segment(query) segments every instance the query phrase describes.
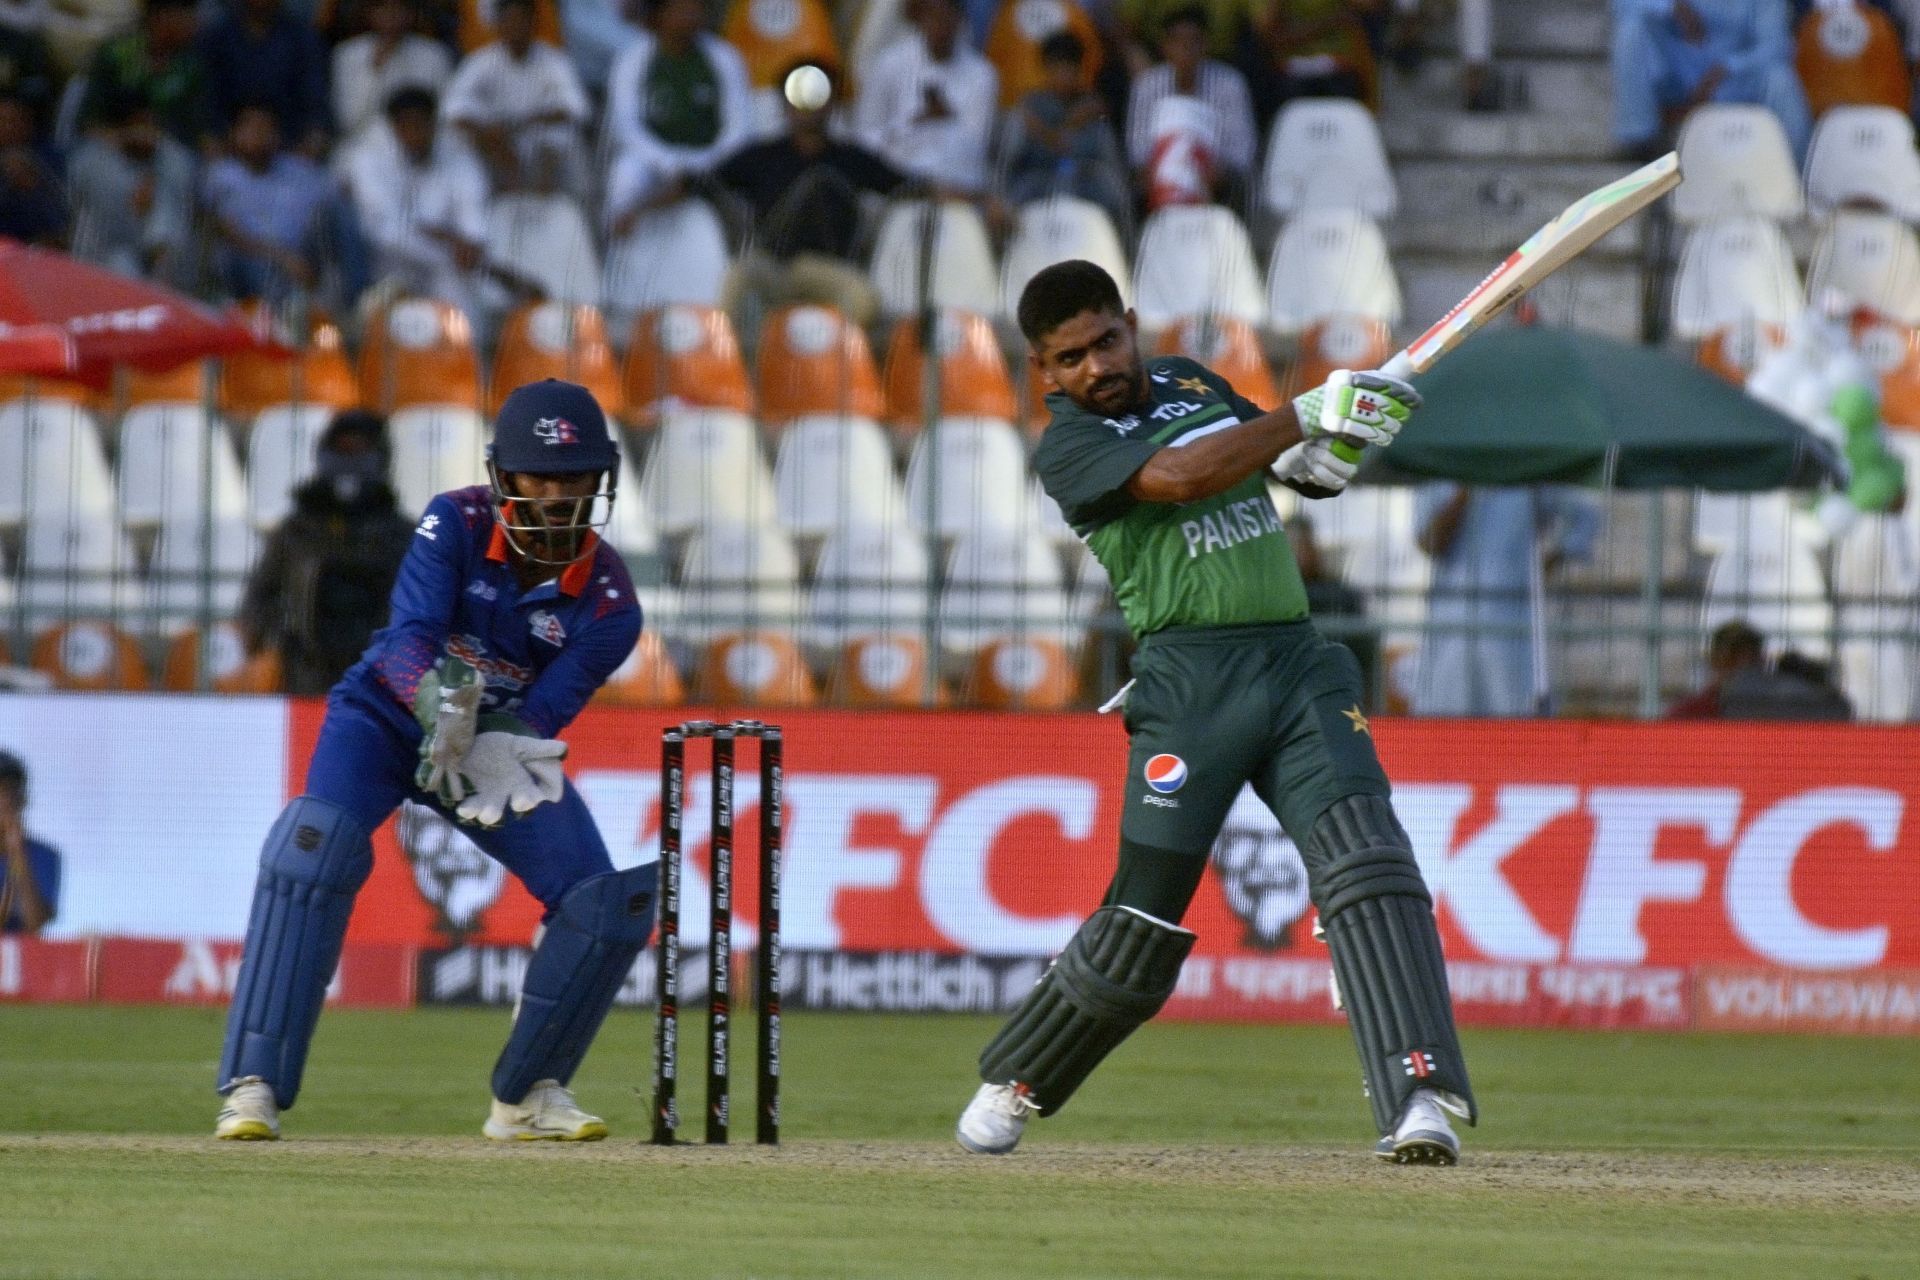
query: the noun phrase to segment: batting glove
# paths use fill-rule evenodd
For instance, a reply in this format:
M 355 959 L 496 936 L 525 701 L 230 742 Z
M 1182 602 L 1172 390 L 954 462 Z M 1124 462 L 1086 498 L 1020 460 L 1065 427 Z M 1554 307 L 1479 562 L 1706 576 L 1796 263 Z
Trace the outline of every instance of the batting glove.
M 1356 463 L 1340 456 L 1335 450 L 1335 441 L 1322 437 L 1293 445 L 1281 454 L 1272 467 L 1273 475 L 1283 483 L 1337 493 L 1343 491 L 1359 468 Z
M 1422 402 L 1419 393 L 1407 382 L 1378 373 L 1335 369 L 1324 384 L 1295 398 L 1293 404 L 1301 431 L 1308 441 L 1321 437 L 1339 437 L 1356 444 L 1384 447 L 1391 444 L 1402 426 Z

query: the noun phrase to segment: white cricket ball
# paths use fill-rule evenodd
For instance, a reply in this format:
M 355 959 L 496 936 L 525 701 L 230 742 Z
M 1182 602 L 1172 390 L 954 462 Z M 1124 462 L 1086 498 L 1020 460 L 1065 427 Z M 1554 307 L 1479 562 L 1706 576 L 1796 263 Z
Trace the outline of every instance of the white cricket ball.
M 783 90 L 787 101 L 797 110 L 816 111 L 826 107 L 831 95 L 831 82 L 825 71 L 816 65 L 805 65 L 794 69 L 785 79 Z

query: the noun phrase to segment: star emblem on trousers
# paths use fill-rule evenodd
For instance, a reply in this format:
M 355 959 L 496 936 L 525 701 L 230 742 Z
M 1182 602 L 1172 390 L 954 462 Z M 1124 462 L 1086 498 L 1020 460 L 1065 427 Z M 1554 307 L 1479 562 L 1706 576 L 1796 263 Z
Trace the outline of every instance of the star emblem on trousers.
M 1349 719 L 1356 733 L 1370 734 L 1370 726 L 1368 720 L 1357 704 L 1349 709 L 1342 710 L 1340 714 Z

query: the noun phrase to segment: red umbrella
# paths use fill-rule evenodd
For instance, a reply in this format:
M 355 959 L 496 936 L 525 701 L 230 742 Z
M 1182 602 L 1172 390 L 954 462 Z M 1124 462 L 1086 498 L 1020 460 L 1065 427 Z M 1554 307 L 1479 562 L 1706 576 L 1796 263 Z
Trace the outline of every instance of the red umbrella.
M 0 326 L 0 374 L 39 376 L 67 376 L 77 365 L 75 342 L 63 328 L 48 323 L 20 327 Z
M 47 354 L 45 331 L 49 325 L 69 338 L 73 350 L 63 376 L 103 387 L 118 364 L 156 373 L 195 359 L 267 346 L 243 320 L 216 311 L 170 289 L 78 261 L 67 255 L 0 238 L 0 361 L 9 345 L 23 340 Z M 25 371 L 52 373 L 58 370 L 43 368 Z

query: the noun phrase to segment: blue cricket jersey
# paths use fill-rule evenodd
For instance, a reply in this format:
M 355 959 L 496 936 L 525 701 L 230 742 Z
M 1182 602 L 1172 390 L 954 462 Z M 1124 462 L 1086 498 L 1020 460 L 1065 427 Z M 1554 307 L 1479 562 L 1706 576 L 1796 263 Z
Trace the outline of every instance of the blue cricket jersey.
M 558 735 L 635 648 L 643 622 L 630 577 L 617 551 L 590 535 L 590 550 L 554 578 L 522 593 L 510 564 L 507 539 L 496 523 L 490 487 L 475 486 L 436 495 L 418 524 L 392 593 L 389 625 L 374 635 L 362 659 L 343 676 L 334 696 L 360 694 L 356 701 L 402 712 L 409 726 L 420 681 L 445 656 L 459 657 L 478 669 L 487 684 L 481 710 L 512 713 L 546 738 Z

